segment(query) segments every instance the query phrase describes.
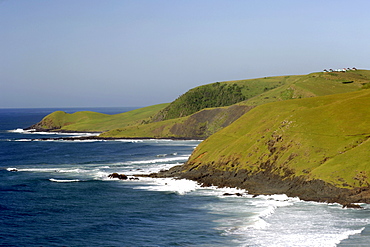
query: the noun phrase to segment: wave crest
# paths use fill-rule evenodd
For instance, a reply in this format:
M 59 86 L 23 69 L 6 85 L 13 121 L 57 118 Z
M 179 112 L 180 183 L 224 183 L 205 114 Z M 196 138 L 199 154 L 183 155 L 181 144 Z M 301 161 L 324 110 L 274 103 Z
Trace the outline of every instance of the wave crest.
M 81 182 L 80 181 L 79 179 L 58 179 L 51 178 L 49 179 L 51 182 L 64 183 L 77 182 Z

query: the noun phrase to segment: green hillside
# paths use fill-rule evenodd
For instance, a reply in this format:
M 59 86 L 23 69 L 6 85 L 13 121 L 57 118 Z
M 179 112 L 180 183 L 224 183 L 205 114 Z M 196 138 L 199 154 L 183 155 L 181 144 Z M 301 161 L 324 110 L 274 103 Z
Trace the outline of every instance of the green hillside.
M 261 81 L 266 80 L 280 80 L 282 85 L 281 86 L 257 95 L 244 102 L 246 105 L 259 105 L 267 103 L 292 99 L 306 98 L 311 97 L 342 93 L 357 91 L 369 85 L 370 79 L 370 70 L 356 70 L 357 71 L 323 73 L 325 72 L 312 73 L 307 75 L 297 75 L 281 77 L 275 77 L 256 79 L 252 79 Z
M 160 121 L 147 124 L 130 126 L 111 130 L 103 133 L 98 136 L 108 138 L 139 138 L 143 137 L 148 138 L 167 138 L 190 139 L 204 139 L 233 122 L 253 107 L 233 105 L 229 107 L 222 107 L 202 110 L 189 116 L 179 118 Z
M 72 114 L 61 112 L 55 112 L 47 116 L 39 123 L 31 127 L 43 130 L 92 132 L 105 132 L 100 137 L 127 138 L 140 138 L 144 137 L 157 138 L 195 138 L 204 139 L 230 124 L 253 107 L 268 103 L 293 99 L 307 98 L 326 95 L 357 91 L 370 86 L 370 71 L 366 70 L 344 72 L 333 72 L 327 73 L 321 72 L 304 75 L 281 76 L 212 83 L 191 89 L 170 104 L 164 104 L 152 106 L 121 114 L 111 115 L 89 112 L 79 112 Z
M 337 72 L 326 73 L 322 72 L 302 75 L 267 77 L 254 79 L 232 81 L 218 82 L 197 87 L 186 92 L 168 106 L 152 118 L 154 122 L 182 117 L 187 116 L 206 108 L 210 108 L 228 106 L 244 101 L 246 105 L 259 105 L 265 103 L 278 101 L 297 98 L 303 98 L 348 92 L 357 90 L 364 86 L 364 84 L 369 83 L 370 77 L 370 71 L 364 70 L 355 70 L 357 71 Z
M 101 137 L 129 138 L 135 137 L 166 138 L 197 138 L 204 139 L 231 123 L 250 109 L 255 106 L 267 103 L 292 99 L 307 98 L 326 95 L 357 91 L 361 89 L 370 82 L 370 71 L 364 70 L 357 71 L 324 73 L 322 72 L 305 75 L 284 76 L 232 81 L 221 83 L 210 84 L 190 90 L 161 111 L 152 119 L 152 123 L 113 130 L 102 134 Z M 219 88 L 233 92 L 242 92 L 243 97 L 248 99 L 228 107 L 207 108 L 203 109 L 211 100 L 205 95 L 214 95 L 210 98 L 217 98 L 215 88 L 220 89 L 219 93 L 225 92 Z M 199 111 L 185 117 L 177 118 L 172 118 L 178 113 L 186 115 L 190 112 L 184 113 L 191 104 L 197 105 Z M 158 121 L 166 116 L 170 119 Z M 201 115 L 207 115 L 207 117 L 198 117 Z M 220 98 L 221 101 L 226 98 Z M 217 102 L 216 99 L 211 102 Z M 189 99 L 188 103 L 185 99 Z
M 203 85 L 192 89 L 179 97 L 168 106 L 153 117 L 152 121 L 154 122 L 188 116 L 203 109 L 228 106 L 247 100 L 262 93 L 281 86 L 284 85 L 285 81 L 283 77 L 270 77 L 272 78 L 240 80 L 234 81 L 219 82 Z
M 233 105 L 234 104 L 245 100 L 246 96 L 242 92 L 245 86 L 240 86 L 235 83 L 231 84 L 227 83 L 221 83 L 217 82 L 217 83 L 210 84 L 198 87 L 190 90 L 186 93 L 181 96 L 164 109 L 157 114 L 157 115 L 152 118 L 154 122 L 188 116 L 203 109 L 208 108 L 220 107 Z
M 109 115 L 91 112 L 78 112 L 71 114 L 58 111 L 47 116 L 39 123 L 31 127 L 41 130 L 62 131 L 104 132 L 98 136 L 104 138 L 178 138 L 205 139 L 194 151 L 188 161 L 183 165 L 149 176 L 158 177 L 173 176 L 195 180 L 206 186 L 211 185 L 245 188 L 252 194 L 265 194 L 284 193 L 290 196 L 297 196 L 304 200 L 335 202 L 348 206 L 354 206 L 354 202 L 370 203 L 370 88 L 370 70 L 358 70 L 345 72 L 315 73 L 301 75 L 270 77 L 210 84 L 192 89 L 170 104 L 157 105 L 115 115 Z
M 319 179 L 338 187 L 352 188 L 356 187 L 369 186 L 370 180 L 370 158 L 369 154 L 370 146 L 370 90 L 361 90 L 356 92 L 304 99 L 291 100 L 266 104 L 257 107 L 247 113 L 233 123 L 202 142 L 193 153 L 186 165 L 185 171 L 195 170 L 203 168 L 225 171 L 246 171 L 249 175 L 262 173 L 268 170 L 283 180 L 300 177 L 307 181 Z
M 78 112 L 70 114 L 62 111 L 57 111 L 48 115 L 35 125 L 29 127 L 32 129 L 58 131 L 63 131 L 96 132 L 102 132 L 126 126 L 140 124 L 144 121 L 149 121 L 149 118 L 168 105 L 167 103 L 142 108 L 123 113 L 112 115 L 105 114 L 87 111 Z

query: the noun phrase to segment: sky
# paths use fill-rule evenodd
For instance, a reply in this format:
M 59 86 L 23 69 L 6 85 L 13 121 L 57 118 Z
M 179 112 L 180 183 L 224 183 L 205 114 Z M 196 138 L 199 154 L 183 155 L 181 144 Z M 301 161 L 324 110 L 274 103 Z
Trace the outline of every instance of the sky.
M 170 102 L 192 88 L 214 82 L 271 76 L 306 74 L 332 68 L 355 67 L 365 69 L 370 69 L 370 1 L 366 0 L 312 0 L 308 1 L 284 0 L 95 0 L 0 0 L 0 108 L 51 107 L 138 107 Z

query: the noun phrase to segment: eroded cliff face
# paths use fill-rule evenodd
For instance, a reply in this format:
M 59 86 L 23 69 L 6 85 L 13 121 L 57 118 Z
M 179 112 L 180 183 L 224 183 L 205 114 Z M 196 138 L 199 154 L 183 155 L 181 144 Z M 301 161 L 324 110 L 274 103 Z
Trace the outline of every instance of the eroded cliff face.
M 171 134 L 178 137 L 201 139 L 204 139 L 215 133 L 225 127 L 229 125 L 254 107 L 249 106 L 239 105 L 233 105 L 233 106 L 221 108 L 210 109 L 206 109 L 198 112 L 188 117 L 184 122 L 180 123 L 175 123 L 170 129 Z
M 106 132 L 100 135 L 101 137 L 112 138 L 164 138 L 187 139 L 205 139 L 236 120 L 254 107 L 250 106 L 242 105 L 234 105 L 232 106 L 219 108 L 205 109 L 186 117 L 176 119 L 172 119 L 158 122 L 142 124 L 141 125 L 131 126 Z

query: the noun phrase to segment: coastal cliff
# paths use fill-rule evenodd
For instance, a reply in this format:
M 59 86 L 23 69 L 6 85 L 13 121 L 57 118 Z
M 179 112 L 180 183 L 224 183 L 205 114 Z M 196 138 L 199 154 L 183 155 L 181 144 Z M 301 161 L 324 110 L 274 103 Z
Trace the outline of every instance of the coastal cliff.
M 370 90 L 362 90 L 355 92 L 303 99 L 292 100 L 267 104 L 256 107 L 230 125 L 203 141 L 195 150 L 189 159 L 184 165 L 153 176 L 172 176 L 195 180 L 205 185 L 211 185 L 243 188 L 254 194 L 265 194 L 284 193 L 290 196 L 297 196 L 305 200 L 328 202 L 336 202 L 346 205 L 359 202 L 370 203 L 370 151 Z
M 155 177 L 177 177 L 195 180 L 205 185 L 211 185 L 243 188 L 254 194 L 268 194 L 281 193 L 307 200 L 326 202 L 336 202 L 353 207 L 353 203 L 370 203 L 370 127 L 370 70 L 357 70 L 346 72 L 322 72 L 305 75 L 270 77 L 210 84 L 190 90 L 173 102 L 139 109 L 129 112 L 110 116 L 91 112 L 80 112 L 72 114 L 61 112 L 52 113 L 31 128 L 52 131 L 103 131 L 97 138 L 109 139 L 114 138 L 155 138 L 204 139 L 185 164 L 150 176 Z M 231 101 L 225 96 L 228 92 L 232 97 Z

